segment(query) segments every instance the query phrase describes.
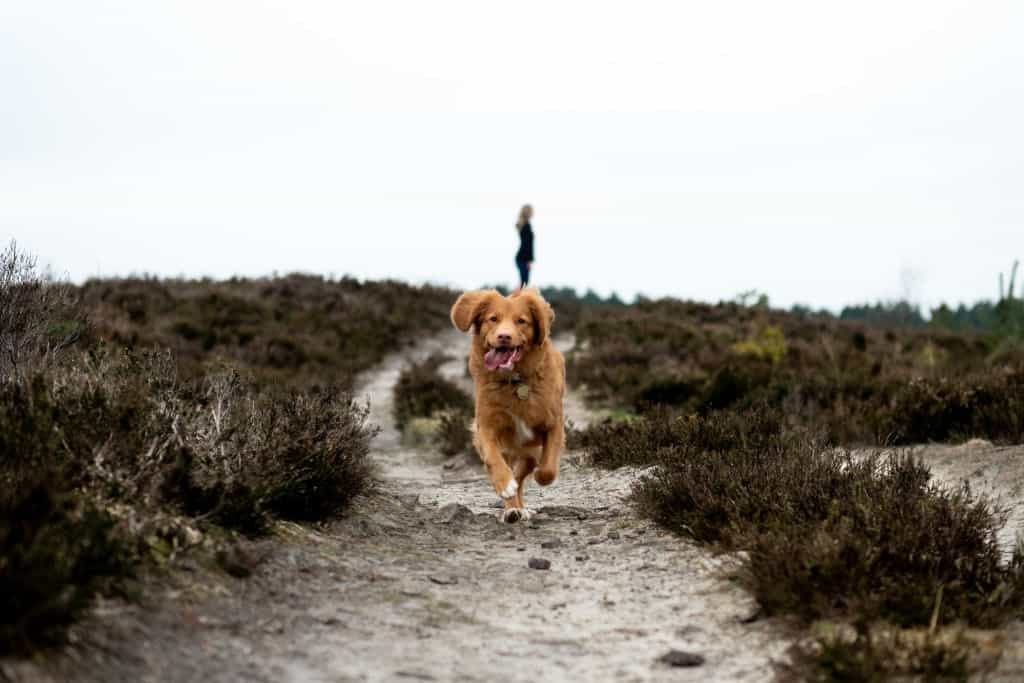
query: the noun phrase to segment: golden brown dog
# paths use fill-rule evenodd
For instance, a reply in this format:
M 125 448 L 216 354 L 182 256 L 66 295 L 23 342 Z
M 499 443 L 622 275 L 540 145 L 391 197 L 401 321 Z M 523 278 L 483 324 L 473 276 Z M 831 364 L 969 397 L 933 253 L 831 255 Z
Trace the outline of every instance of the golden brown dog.
M 565 360 L 549 339 L 554 312 L 535 289 L 525 289 L 504 298 L 498 291 L 478 291 L 463 293 L 452 308 L 451 317 L 456 328 L 463 332 L 473 331 L 469 365 L 476 386 L 475 445 L 497 494 L 504 499 L 503 521 L 515 522 L 528 516 L 523 499 L 524 482 L 532 473 L 539 485 L 546 486 L 556 479 L 565 441 L 563 411 L 565 384 Z

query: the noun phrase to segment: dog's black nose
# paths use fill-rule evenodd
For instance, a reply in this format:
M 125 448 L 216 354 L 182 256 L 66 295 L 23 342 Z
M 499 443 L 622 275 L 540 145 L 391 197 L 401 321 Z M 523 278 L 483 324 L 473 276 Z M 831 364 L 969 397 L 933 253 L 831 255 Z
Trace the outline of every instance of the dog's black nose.
M 498 337 L 499 344 L 506 346 L 511 345 L 512 337 L 508 334 L 499 334 Z

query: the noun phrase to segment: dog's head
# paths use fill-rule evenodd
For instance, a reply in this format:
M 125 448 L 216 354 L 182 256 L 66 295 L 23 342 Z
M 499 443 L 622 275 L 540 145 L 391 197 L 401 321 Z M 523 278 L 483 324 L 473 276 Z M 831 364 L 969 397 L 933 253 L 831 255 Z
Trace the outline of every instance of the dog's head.
M 512 371 L 525 356 L 542 345 L 548 338 L 554 317 L 554 311 L 535 289 L 524 289 L 505 297 L 493 290 L 468 292 L 461 295 L 452 308 L 451 317 L 456 328 L 464 332 L 473 329 L 477 339 L 476 344 L 484 354 L 484 366 L 491 371 Z

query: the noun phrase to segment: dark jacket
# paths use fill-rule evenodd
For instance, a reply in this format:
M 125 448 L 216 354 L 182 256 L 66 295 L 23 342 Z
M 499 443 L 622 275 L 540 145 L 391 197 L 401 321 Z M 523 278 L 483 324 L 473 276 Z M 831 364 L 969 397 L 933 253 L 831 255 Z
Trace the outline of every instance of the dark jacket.
M 520 238 L 520 246 L 516 256 L 516 261 L 529 262 L 534 262 L 534 237 L 531 225 L 527 222 L 519 232 Z

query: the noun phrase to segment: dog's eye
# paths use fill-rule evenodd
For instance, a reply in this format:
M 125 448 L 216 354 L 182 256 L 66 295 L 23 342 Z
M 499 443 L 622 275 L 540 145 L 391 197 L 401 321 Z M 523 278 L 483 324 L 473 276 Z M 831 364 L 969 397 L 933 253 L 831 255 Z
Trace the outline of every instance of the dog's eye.
M 522 325 L 527 323 L 526 319 L 522 318 L 519 318 L 517 321 L 518 324 Z
M 496 315 L 493 315 L 488 319 L 492 322 L 497 322 L 498 318 Z

